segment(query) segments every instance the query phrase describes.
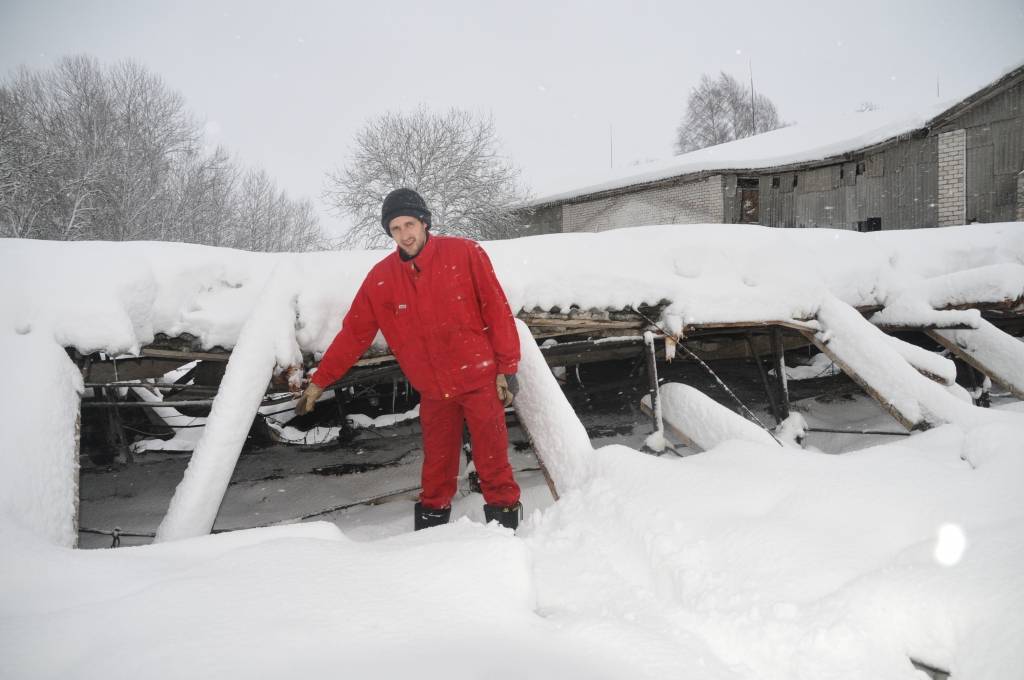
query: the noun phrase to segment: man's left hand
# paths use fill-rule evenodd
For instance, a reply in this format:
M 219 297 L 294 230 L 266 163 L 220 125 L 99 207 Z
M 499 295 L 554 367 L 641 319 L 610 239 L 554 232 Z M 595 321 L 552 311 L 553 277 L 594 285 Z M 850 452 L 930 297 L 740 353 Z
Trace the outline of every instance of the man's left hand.
M 511 406 L 514 399 L 514 395 L 513 391 L 510 387 L 508 380 L 504 374 L 498 374 L 496 381 L 497 393 L 499 399 L 505 407 Z

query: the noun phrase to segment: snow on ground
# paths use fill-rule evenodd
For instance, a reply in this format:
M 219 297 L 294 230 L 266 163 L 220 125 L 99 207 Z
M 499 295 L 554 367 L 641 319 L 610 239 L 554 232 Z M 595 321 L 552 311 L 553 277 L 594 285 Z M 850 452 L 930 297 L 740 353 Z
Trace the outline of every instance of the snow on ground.
M 587 479 L 553 503 L 538 473 L 518 473 L 526 489 L 527 516 L 517 536 L 481 524 L 479 494 L 458 497 L 453 525 L 415 534 L 410 531 L 412 497 L 329 515 L 343 533 L 324 523 L 252 530 L 109 552 L 59 549 L 11 527 L 0 528 L 0 542 L 17 548 L 0 553 L 0 656 L 5 677 L 110 677 L 268 676 L 336 677 L 340 669 L 358 676 L 617 678 L 915 678 L 908 656 L 954 671 L 954 677 L 1011 678 L 1024 660 L 1016 642 L 1024 632 L 1024 498 L 1018 491 L 1024 468 L 1019 424 L 967 430 L 951 425 L 839 457 L 736 441 L 684 458 L 647 456 L 623 445 L 601 446 L 590 454 Z M 222 515 L 241 524 L 289 496 L 292 507 L 321 508 L 341 493 L 364 497 L 417 480 L 418 458 L 364 476 L 316 477 L 320 490 L 294 476 L 235 485 Z M 861 425 L 878 428 L 887 421 L 876 404 L 860 399 Z M 851 405 L 806 405 L 808 421 L 819 422 Z M 108 504 L 147 502 L 123 491 Z M 517 469 L 530 464 L 523 454 L 512 454 Z M 117 654 L 96 653 L 117 639 Z

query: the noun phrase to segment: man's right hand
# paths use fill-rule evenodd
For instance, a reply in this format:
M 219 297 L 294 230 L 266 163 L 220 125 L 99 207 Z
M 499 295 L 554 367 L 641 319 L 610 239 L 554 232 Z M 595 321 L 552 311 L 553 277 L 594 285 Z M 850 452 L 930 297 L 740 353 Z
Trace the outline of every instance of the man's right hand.
M 324 389 L 312 382 L 310 382 L 300 397 L 295 407 L 295 412 L 297 416 L 305 415 L 313 410 L 318 399 L 322 394 Z

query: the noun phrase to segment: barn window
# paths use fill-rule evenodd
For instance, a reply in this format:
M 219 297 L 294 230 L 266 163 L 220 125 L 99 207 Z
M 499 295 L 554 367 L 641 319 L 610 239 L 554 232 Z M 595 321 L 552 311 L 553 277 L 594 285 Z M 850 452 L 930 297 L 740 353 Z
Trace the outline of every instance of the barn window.
M 794 173 L 792 181 L 792 187 L 795 188 L 798 186 L 798 174 Z
M 779 188 L 780 186 L 780 178 L 776 176 L 772 178 L 772 185 L 771 183 L 772 188 Z
M 872 232 L 881 230 L 881 217 L 873 217 L 863 221 L 858 221 L 857 226 L 858 231 L 863 232 Z
M 866 165 L 864 161 L 859 161 L 856 165 L 856 175 L 862 175 L 865 173 Z
M 745 189 L 759 189 L 759 180 L 756 178 L 739 178 L 737 182 L 738 188 Z
M 839 167 L 840 171 L 839 176 L 840 180 L 844 179 L 845 173 L 845 168 L 842 166 Z

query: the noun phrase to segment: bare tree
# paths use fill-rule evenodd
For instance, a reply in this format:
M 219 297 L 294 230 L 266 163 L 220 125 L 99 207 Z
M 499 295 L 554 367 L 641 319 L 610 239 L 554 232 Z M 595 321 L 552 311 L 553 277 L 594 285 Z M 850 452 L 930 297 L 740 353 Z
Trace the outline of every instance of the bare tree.
M 291 201 L 262 170 L 243 173 L 221 147 L 209 152 L 202 147 L 202 127 L 185 106 L 183 98 L 164 84 L 161 78 L 129 60 L 104 69 L 94 57 L 78 56 L 61 59 L 53 69 L 41 71 L 20 68 L 9 82 L 0 84 L 0 236 L 58 239 L 170 240 L 271 250 L 307 250 L 324 246 L 318 221 L 310 203 Z M 267 207 L 251 208 L 251 188 L 242 178 L 256 182 L 268 196 Z
M 337 213 L 351 221 L 352 228 L 340 241 L 342 247 L 377 247 L 387 245 L 389 241 L 380 224 L 380 207 L 385 196 L 396 187 L 413 188 L 422 195 L 432 211 L 434 230 L 480 239 L 510 238 L 518 234 L 518 221 L 508 208 L 527 196 L 519 182 L 519 169 L 499 153 L 499 142 L 492 119 L 454 108 L 442 114 L 421 107 L 410 113 L 387 113 L 371 120 L 357 133 L 350 162 L 344 167 L 328 174 L 324 197 Z
M 702 75 L 699 84 L 690 91 L 685 115 L 677 130 L 676 153 L 684 153 L 784 127 L 774 105 L 766 95 L 751 92 L 730 75 L 722 72 L 715 79 L 706 74 Z
M 862 113 L 874 111 L 880 108 L 873 102 L 869 100 L 864 100 L 855 110 L 855 112 Z
M 235 229 L 230 244 L 234 247 L 248 250 L 274 252 L 289 252 L 314 250 L 325 246 L 311 201 L 293 201 L 279 188 L 271 177 L 263 170 L 248 171 L 242 178 L 237 194 L 236 214 L 234 220 Z

